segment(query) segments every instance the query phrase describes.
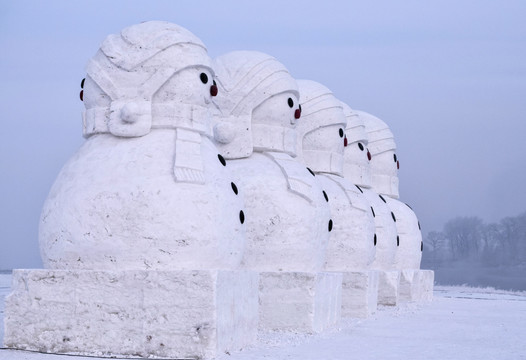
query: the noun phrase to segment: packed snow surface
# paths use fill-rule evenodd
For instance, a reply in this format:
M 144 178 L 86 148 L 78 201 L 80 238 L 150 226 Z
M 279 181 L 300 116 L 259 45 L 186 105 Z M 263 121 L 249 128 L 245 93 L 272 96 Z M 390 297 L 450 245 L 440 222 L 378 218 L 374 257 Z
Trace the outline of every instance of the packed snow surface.
M 316 335 L 298 334 L 291 332 L 276 332 L 260 333 L 257 343 L 240 351 L 222 355 L 216 360 L 301 359 L 424 359 L 428 360 L 437 359 L 526 359 L 526 292 L 511 292 L 492 289 L 478 289 L 463 287 L 450 287 L 436 286 L 434 302 L 420 304 L 408 303 L 395 307 L 380 307 L 376 314 L 367 319 L 344 319 L 339 326 Z M 73 357 L 12 350 L 0 349 L 0 360 L 64 360 L 68 359 L 93 360 L 93 357 Z M 3 311 L 4 297 L 8 294 L 11 275 L 0 275 L 0 317 L 3 323 Z M 0 340 L 3 340 L 3 327 L 0 331 Z

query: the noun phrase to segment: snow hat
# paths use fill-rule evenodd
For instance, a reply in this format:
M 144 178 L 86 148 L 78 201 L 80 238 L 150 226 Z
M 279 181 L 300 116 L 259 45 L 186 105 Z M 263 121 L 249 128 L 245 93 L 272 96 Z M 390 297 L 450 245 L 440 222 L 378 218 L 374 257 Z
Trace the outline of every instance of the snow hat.
M 356 111 L 363 120 L 365 125 L 368 136 L 368 147 L 372 155 L 371 163 L 372 187 L 377 193 L 398 199 L 399 195 L 398 184 L 399 186 L 398 173 L 399 164 L 396 152 L 396 144 L 394 140 L 394 136 L 385 122 L 372 115 L 362 111 Z
M 218 147 L 225 158 L 240 158 L 249 156 L 254 150 L 265 151 L 263 150 L 283 151 L 295 156 L 295 135 L 289 120 L 268 116 L 264 123 L 253 122 L 252 112 L 265 101 L 276 95 L 288 92 L 299 98 L 298 88 L 295 80 L 284 66 L 272 56 L 256 51 L 235 51 L 220 56 L 214 59 L 214 67 L 219 93 L 214 101 L 218 106 L 221 113 L 214 129 Z
M 315 172 L 321 172 L 342 175 L 343 169 L 343 157 L 345 130 L 347 122 L 343 111 L 341 103 L 328 88 L 316 82 L 309 80 L 297 80 L 300 91 L 300 100 L 302 116 L 296 128 L 298 134 L 299 144 L 298 156 L 303 159 L 307 166 Z
M 346 134 L 347 144 L 344 151 L 344 168 L 343 173 L 345 178 L 357 185 L 367 188 L 371 188 L 371 171 L 369 162 L 372 156 L 367 147 L 368 143 L 368 137 L 363 120 L 358 113 L 351 109 L 351 107 L 342 102 L 343 111 L 347 119 L 347 123 Z
M 96 55 L 87 64 L 87 76 L 83 94 L 86 110 L 83 114 L 85 138 L 96 133 L 109 132 L 117 136 L 129 137 L 146 135 L 152 127 L 152 97 L 175 73 L 185 68 L 196 66 L 205 66 L 213 73 L 205 45 L 191 32 L 175 24 L 162 21 L 150 21 L 124 28 L 119 34 L 109 35 L 104 41 Z

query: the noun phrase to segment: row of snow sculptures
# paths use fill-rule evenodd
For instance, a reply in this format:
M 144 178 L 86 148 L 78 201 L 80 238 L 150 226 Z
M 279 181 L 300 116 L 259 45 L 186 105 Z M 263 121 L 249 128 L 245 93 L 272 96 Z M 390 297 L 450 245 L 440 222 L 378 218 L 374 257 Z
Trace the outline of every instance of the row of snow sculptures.
M 421 239 L 418 221 L 410 208 L 398 200 L 397 161 L 392 133 L 381 120 L 341 103 L 328 88 L 311 80 L 295 80 L 279 60 L 257 51 L 234 51 L 210 60 L 204 44 L 188 30 L 167 22 L 151 21 L 125 28 L 120 34 L 108 36 L 90 62 L 82 86 L 84 144 L 62 169 L 42 210 L 39 239 L 45 270 L 14 270 L 13 290 L 6 300 L 5 346 L 54 353 L 171 358 L 207 358 L 248 345 L 255 340 L 258 329 L 318 332 L 337 323 L 342 316 L 365 317 L 375 311 L 377 304 L 394 305 L 400 300 L 421 300 L 432 290 L 432 272 L 420 271 Z

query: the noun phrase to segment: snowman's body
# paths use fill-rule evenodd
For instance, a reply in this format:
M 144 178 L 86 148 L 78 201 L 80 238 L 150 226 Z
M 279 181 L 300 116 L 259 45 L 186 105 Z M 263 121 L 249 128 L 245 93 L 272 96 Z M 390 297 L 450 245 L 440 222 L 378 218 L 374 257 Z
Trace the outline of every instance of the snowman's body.
M 46 267 L 74 269 L 198 269 L 215 268 L 224 269 L 235 268 L 241 259 L 243 247 L 243 226 L 240 222 L 239 213 L 243 205 L 239 197 L 231 189 L 232 176 L 218 159 L 217 149 L 206 136 L 201 139 L 200 149 L 203 167 L 204 184 L 175 181 L 173 172 L 177 133 L 177 129 L 157 129 L 142 137 L 121 139 L 109 134 L 100 134 L 89 138 L 62 170 L 49 195 L 43 210 L 40 231 L 41 248 Z
M 244 228 L 241 221 L 243 206 L 241 194 L 233 191 L 233 179 L 210 138 L 212 130 L 207 110 L 211 103 L 213 74 L 205 47 L 193 34 L 173 24 L 158 22 L 148 22 L 124 29 L 120 35 L 109 36 L 88 66 L 88 75 L 84 84 L 84 132 L 87 140 L 59 174 L 42 211 L 39 239 L 45 267 L 65 269 L 153 269 L 157 270 L 202 269 L 234 269 L 239 265 L 244 245 Z
M 226 126 L 234 135 L 232 140 L 218 145 L 228 161 L 228 165 L 245 197 L 247 242 L 243 262 L 244 268 L 262 271 L 298 271 L 313 272 L 322 270 L 330 228 L 330 213 L 323 192 L 313 173 L 295 159 L 296 149 L 295 124 L 300 115 L 296 82 L 282 65 L 273 58 L 263 53 L 238 51 L 222 55 L 214 61 L 220 93 L 216 100 L 223 115 L 218 126 Z
M 255 152 L 248 159 L 228 160 L 228 167 L 231 168 L 237 183 L 243 191 L 246 202 L 246 228 L 247 244 L 243 261 L 243 267 L 260 271 L 303 271 L 310 272 L 319 271 L 323 265 L 327 243 L 329 214 L 320 185 L 306 167 L 285 153 L 267 152 Z
M 397 233 L 396 224 L 392 216 L 391 210 L 385 201 L 385 197 L 381 197 L 375 192 L 370 189 L 365 188 L 361 188 L 365 197 L 369 203 L 371 208 L 371 212 L 374 213 L 376 244 L 376 255 L 374 261 L 371 265 L 371 269 L 382 270 L 394 270 L 395 263 L 398 249 L 397 244 Z
M 324 268 L 328 271 L 345 271 L 369 269 L 374 261 L 376 252 L 374 241 L 375 228 L 372 214 L 366 199 L 356 186 L 340 176 L 320 173 L 316 177 L 328 195 L 331 212 L 331 217 L 334 223 L 327 249 L 327 257 Z
M 422 254 L 422 237 L 419 222 L 413 210 L 406 204 L 396 199 L 385 196 L 388 205 L 396 218 L 396 223 L 399 245 L 395 260 L 395 266 L 397 270 L 411 269 L 413 270 L 420 269 L 420 265 Z

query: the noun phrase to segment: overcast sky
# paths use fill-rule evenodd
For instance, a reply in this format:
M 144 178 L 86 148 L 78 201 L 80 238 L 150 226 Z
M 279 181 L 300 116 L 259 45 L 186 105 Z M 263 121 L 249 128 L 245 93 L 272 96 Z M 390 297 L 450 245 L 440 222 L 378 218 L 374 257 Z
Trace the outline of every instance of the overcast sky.
M 38 225 L 41 207 L 54 180 L 63 165 L 82 143 L 81 116 L 83 105 L 78 96 L 87 61 L 94 55 L 105 37 L 127 26 L 147 20 L 167 20 L 186 27 L 205 43 L 212 58 L 232 50 L 258 50 L 271 54 L 285 64 L 294 77 L 315 80 L 325 85 L 353 108 L 370 112 L 387 122 L 395 135 L 401 165 L 399 174 L 401 200 L 411 204 L 420 219 L 424 233 L 441 228 L 445 221 L 456 216 L 478 216 L 488 222 L 526 212 L 526 1 L 442 0 L 438 1 L 195 1 L 0 1 L 0 269 L 41 267 L 38 245 Z

